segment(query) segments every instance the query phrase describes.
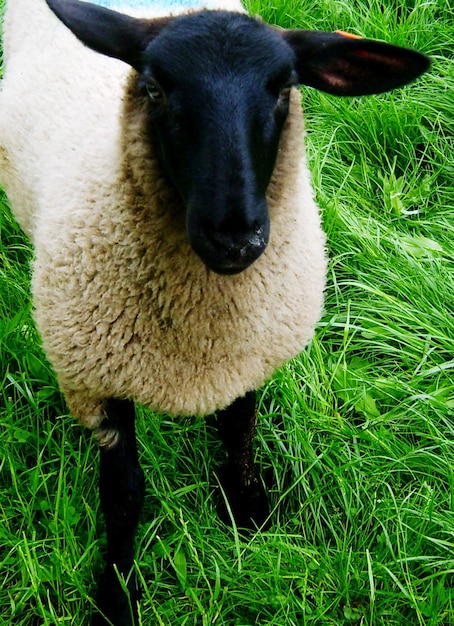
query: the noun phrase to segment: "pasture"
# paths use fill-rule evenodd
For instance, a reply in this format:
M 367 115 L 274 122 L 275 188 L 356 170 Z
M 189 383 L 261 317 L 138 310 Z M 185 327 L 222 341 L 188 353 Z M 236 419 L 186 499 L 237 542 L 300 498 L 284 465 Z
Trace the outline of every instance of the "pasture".
M 331 31 L 340 30 L 421 50 L 433 58 L 432 69 L 414 84 L 386 95 L 341 100 L 303 87 L 309 162 L 328 240 L 330 266 L 324 315 L 311 347 L 277 373 L 261 391 L 256 456 L 271 490 L 271 528 L 246 536 L 222 523 L 216 514 L 216 471 L 224 458 L 211 420 L 175 420 L 140 409 L 137 425 L 141 463 L 146 475 L 146 502 L 139 529 L 136 569 L 144 591 L 139 613 L 143 626 L 252 626 L 256 624 L 280 626 L 417 626 L 454 626 L 454 8 L 451 0 L 356 1 L 246 0 L 250 11 L 274 25 Z M 97 491 L 98 459 L 96 445 L 67 412 L 33 325 L 29 289 L 31 247 L 10 215 L 5 196 L 0 196 L 0 624 L 19 626 L 85 625 L 91 612 L 96 576 L 102 569 L 103 540 L 96 531 L 101 524 Z

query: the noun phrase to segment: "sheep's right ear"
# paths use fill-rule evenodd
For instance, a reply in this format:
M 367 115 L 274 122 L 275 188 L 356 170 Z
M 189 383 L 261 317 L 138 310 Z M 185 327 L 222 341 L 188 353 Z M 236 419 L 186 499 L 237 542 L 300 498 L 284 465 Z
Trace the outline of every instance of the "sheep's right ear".
M 124 61 L 140 72 L 142 68 L 142 56 L 148 44 L 173 19 L 169 17 L 154 19 L 140 19 L 131 17 L 94 4 L 77 0 L 46 0 L 47 4 L 55 14 L 72 32 L 83 44 L 98 52 Z
M 334 95 L 345 96 L 367 95 L 380 93 L 400 87 L 414 80 L 429 68 L 430 60 L 427 56 L 414 50 L 372 40 L 364 39 L 341 32 L 332 33 L 298 30 L 281 30 L 281 34 L 294 50 L 296 58 L 296 68 L 300 83 Z

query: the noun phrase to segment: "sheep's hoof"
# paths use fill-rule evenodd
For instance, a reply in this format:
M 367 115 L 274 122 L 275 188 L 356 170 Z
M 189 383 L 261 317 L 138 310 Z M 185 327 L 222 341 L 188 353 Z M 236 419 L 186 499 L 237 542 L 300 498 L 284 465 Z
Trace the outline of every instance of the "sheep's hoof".
M 270 512 L 266 490 L 264 488 L 258 472 L 253 473 L 246 482 L 238 476 L 238 472 L 226 463 L 219 471 L 219 479 L 226 498 L 228 502 L 228 507 L 223 497 L 218 508 L 219 516 L 226 524 L 232 524 L 232 515 L 236 525 L 239 529 L 252 530 L 259 528 L 263 530 L 270 526 L 269 515 Z
M 128 594 L 123 590 L 118 579 L 118 575 L 114 568 L 108 565 L 100 578 L 96 601 L 99 611 L 92 616 L 91 626 L 137 626 L 138 622 L 137 604 L 140 595 L 137 588 L 135 577 L 131 576 L 127 584 Z

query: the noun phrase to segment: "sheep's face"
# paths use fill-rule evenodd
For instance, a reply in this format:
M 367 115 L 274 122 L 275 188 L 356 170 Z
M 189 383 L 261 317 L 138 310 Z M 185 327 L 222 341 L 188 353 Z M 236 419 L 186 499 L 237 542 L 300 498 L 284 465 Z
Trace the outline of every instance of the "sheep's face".
M 297 83 L 292 50 L 277 33 L 247 16 L 217 12 L 204 12 L 176 20 L 151 42 L 145 53 L 141 82 L 149 100 L 149 122 L 165 172 L 182 197 L 186 210 L 187 235 L 193 249 L 209 269 L 224 274 L 238 273 L 250 266 L 264 251 L 267 245 L 270 227 L 266 199 L 266 191 L 274 168 L 281 131 L 288 112 L 291 85 Z
M 218 11 L 203 11 L 175 18 L 171 17 L 153 20 L 137 19 L 80 0 L 47 0 L 50 7 L 82 42 L 98 52 L 123 60 L 138 71 L 145 95 L 149 100 L 149 124 L 165 172 L 185 203 L 188 238 L 194 250 L 209 269 L 225 275 L 243 271 L 259 258 L 266 248 L 270 227 L 266 201 L 266 191 L 273 172 L 280 136 L 288 111 L 290 86 L 301 83 L 338 96 L 366 95 L 390 90 L 412 81 L 429 67 L 429 59 L 416 51 L 337 33 L 327 33 L 298 30 L 275 30 L 243 14 Z

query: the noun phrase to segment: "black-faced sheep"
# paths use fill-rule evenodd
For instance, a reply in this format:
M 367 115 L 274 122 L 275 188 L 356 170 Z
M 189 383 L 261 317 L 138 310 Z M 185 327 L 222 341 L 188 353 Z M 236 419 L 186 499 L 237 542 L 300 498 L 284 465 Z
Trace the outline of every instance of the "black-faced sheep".
M 136 583 L 129 578 L 132 615 L 115 570 L 126 577 L 132 565 L 134 536 L 143 498 L 144 481 L 136 450 L 133 401 L 173 415 L 207 415 L 217 411 L 219 432 L 229 454 L 221 479 L 239 525 L 262 524 L 268 516 L 267 498 L 253 462 L 252 443 L 255 426 L 255 391 L 284 362 L 301 351 L 310 339 L 321 313 L 326 269 L 324 241 L 302 145 L 304 130 L 297 85 L 304 84 L 341 96 L 383 92 L 413 80 L 428 67 L 427 57 L 415 52 L 339 34 L 275 29 L 244 14 L 239 0 L 211 1 L 201 10 L 177 16 L 165 14 L 171 4 L 175 13 L 188 11 L 174 2 L 130 2 L 129 16 L 79 0 L 26 0 L 9 0 L 4 27 L 5 74 L 0 97 L 0 176 L 17 219 L 34 244 L 33 292 L 36 322 L 72 414 L 92 430 L 100 445 L 100 494 L 107 530 L 107 564 L 97 595 L 102 612 L 117 626 L 135 623 Z M 94 623 L 108 623 L 98 614 Z

